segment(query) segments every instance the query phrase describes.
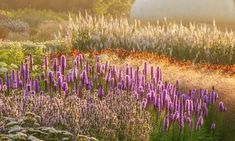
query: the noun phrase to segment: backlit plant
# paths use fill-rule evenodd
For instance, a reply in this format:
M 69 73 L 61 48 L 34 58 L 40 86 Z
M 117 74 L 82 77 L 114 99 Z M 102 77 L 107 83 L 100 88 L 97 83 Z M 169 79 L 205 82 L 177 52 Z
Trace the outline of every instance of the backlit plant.
M 103 62 L 98 55 L 95 61 L 89 61 L 80 54 L 75 58 L 63 56 L 51 60 L 48 56 L 44 56 L 41 67 L 42 71 L 36 75 L 32 75 L 34 71 L 34 57 L 31 55 L 21 63 L 19 69 L 8 72 L 0 79 L 0 116 L 20 117 L 29 111 L 35 113 L 41 117 L 43 125 L 54 126 L 67 130 L 75 134 L 82 134 L 97 137 L 95 138 L 106 140 L 158 140 L 187 140 L 203 138 L 209 134 L 210 139 L 218 135 L 213 131 L 218 128 L 214 117 L 210 116 L 212 111 L 216 111 L 225 112 L 227 109 L 223 102 L 218 101 L 218 95 L 215 90 L 194 89 L 187 92 L 182 92 L 178 89 L 179 81 L 174 84 L 168 82 L 164 82 L 162 71 L 159 67 L 149 66 L 145 62 L 143 67 L 133 67 L 128 64 L 123 68 L 109 63 L 108 61 Z M 201 134 L 202 130 L 206 135 Z M 215 108 L 217 104 L 217 111 Z

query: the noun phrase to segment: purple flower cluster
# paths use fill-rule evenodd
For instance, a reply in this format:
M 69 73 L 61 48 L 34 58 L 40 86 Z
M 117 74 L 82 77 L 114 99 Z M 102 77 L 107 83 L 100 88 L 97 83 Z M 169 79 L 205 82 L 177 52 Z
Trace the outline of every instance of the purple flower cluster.
M 164 115 L 163 124 L 163 129 L 167 130 L 174 124 L 178 124 L 181 129 L 187 125 L 192 129 L 200 130 L 203 126 L 204 120 L 208 115 L 210 106 L 214 104 L 218 101 L 218 95 L 214 89 L 214 87 L 211 91 L 203 89 L 198 90 L 194 89 L 187 92 L 179 92 L 179 80 L 174 84 L 168 82 L 164 82 L 163 78 L 162 71 L 159 67 L 149 66 L 147 62 L 145 63 L 143 67 L 133 67 L 128 64 L 124 68 L 113 65 L 106 62 L 101 62 L 99 56 L 96 59 L 95 64 L 90 63 L 81 55 L 79 55 L 75 58 L 73 60 L 62 55 L 59 60 L 58 58 L 53 59 L 51 65 L 48 57 L 45 55 L 42 73 L 37 75 L 38 76 L 33 75 L 33 57 L 31 56 L 22 63 L 19 70 L 12 70 L 11 73 L 7 73 L 3 79 L 0 79 L 0 93 L 7 93 L 11 96 L 15 90 L 19 90 L 24 96 L 31 95 L 47 95 L 54 96 L 56 95 L 68 97 L 68 96 L 75 95 L 80 98 L 86 97 L 87 93 L 93 94 L 100 99 L 100 101 L 111 95 L 123 95 L 124 93 L 129 96 L 135 97 L 136 101 L 140 101 L 141 108 L 144 109 L 154 108 L 158 115 Z M 223 102 L 219 102 L 219 110 L 224 113 L 227 110 Z M 212 128 L 216 128 L 214 124 Z

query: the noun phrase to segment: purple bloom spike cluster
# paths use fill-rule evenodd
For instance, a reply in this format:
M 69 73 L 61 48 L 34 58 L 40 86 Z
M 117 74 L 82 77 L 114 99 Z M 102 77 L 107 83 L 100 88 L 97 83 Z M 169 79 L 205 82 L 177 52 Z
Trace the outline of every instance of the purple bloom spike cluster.
M 172 126 L 170 125 L 178 124 L 181 129 L 188 125 L 193 130 L 198 130 L 202 128 L 205 119 L 208 115 L 210 106 L 217 103 L 218 99 L 218 95 L 214 89 L 214 87 L 211 91 L 203 89 L 197 90 L 191 90 L 185 93 L 179 91 L 179 80 L 174 85 L 163 80 L 162 70 L 158 67 L 151 66 L 145 61 L 143 68 L 139 67 L 134 68 L 127 64 L 126 64 L 125 68 L 118 67 L 107 62 L 102 63 L 99 57 L 96 58 L 95 64 L 91 64 L 81 55 L 79 55 L 71 61 L 63 55 L 59 59 L 57 58 L 53 59 L 51 64 L 47 56 L 44 57 L 44 61 L 42 74 L 38 74 L 38 76 L 33 76 L 32 73 L 33 57 L 31 56 L 21 64 L 19 70 L 14 70 L 10 73 L 6 73 L 4 78 L 0 78 L 0 93 L 7 93 L 11 96 L 13 91 L 18 90 L 25 96 L 32 95 L 48 95 L 52 96 L 57 95 L 66 97 L 75 95 L 80 98 L 86 97 L 87 93 L 93 94 L 101 101 L 111 95 L 121 95 L 125 94 L 133 97 L 138 101 L 140 101 L 141 109 L 148 109 L 152 107 L 156 110 L 158 115 L 164 115 L 163 124 L 163 129 L 168 130 Z M 223 102 L 219 102 L 218 107 L 221 112 L 225 112 L 227 110 Z M 210 128 L 215 128 L 215 124 Z

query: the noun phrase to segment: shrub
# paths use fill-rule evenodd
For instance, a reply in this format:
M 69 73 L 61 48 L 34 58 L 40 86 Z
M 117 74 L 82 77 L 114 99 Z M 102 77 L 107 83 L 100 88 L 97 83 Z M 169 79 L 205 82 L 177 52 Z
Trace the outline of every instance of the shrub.
M 8 19 L 3 19 L 5 20 L 0 20 L 0 27 L 2 28 L 6 28 L 13 32 L 28 32 L 29 30 L 29 25 L 26 23 L 20 20 Z

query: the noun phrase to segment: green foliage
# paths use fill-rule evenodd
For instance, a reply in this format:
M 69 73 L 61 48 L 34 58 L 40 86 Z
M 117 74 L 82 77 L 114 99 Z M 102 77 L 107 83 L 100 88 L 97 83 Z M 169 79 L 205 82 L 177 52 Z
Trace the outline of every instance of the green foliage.
M 7 0 L 0 0 L 0 6 L 4 9 L 21 9 L 25 8 L 46 9 L 50 9 L 56 11 L 70 11 L 68 12 L 74 11 L 72 12 L 84 11 L 95 14 L 112 15 L 117 15 L 121 16 L 129 14 L 130 8 L 134 0 L 49 0 L 51 1 L 45 0 L 30 0 L 32 1 L 24 0 L 19 0 L 21 1 L 15 0 L 11 1 Z M 33 11 L 28 12 L 28 10 L 24 10 L 22 11 L 18 11 L 17 13 L 21 15 L 20 17 L 26 18 L 27 21 L 30 21 L 30 25 L 36 23 L 32 21 L 35 21 L 34 17 L 36 13 Z M 27 14 L 33 15 L 28 18 L 23 16 L 27 13 Z M 54 19 L 53 13 L 49 13 L 49 15 L 44 15 L 45 17 L 52 16 L 53 16 Z M 46 12 L 42 12 L 41 14 L 42 14 Z M 31 20 L 29 18 L 32 18 Z
M 26 141 L 41 141 L 45 140 L 50 141 L 72 141 L 73 139 L 73 135 L 70 133 L 66 131 L 60 130 L 56 130 L 55 128 L 49 127 L 44 127 L 40 125 L 40 123 L 41 117 L 38 116 L 32 113 L 26 113 L 25 116 L 22 117 L 18 119 L 9 118 L 5 118 L 3 121 L 3 123 L 5 127 L 1 133 L 0 136 L 0 140 L 7 140 Z
M 0 60 L 3 62 L 7 63 L 8 65 L 13 64 L 20 64 L 21 61 L 24 57 L 23 51 L 21 49 L 21 45 L 18 43 L 11 43 L 7 44 L 0 44 Z
M 210 106 L 209 112 L 208 116 L 205 119 L 205 123 L 202 128 L 203 129 L 197 130 L 196 128 L 197 120 L 198 119 L 194 118 L 194 128 L 190 129 L 188 125 L 185 124 L 185 125 L 184 129 L 180 129 L 179 124 L 174 123 L 169 129 L 168 131 L 164 131 L 164 129 L 162 129 L 163 125 L 164 118 L 164 114 L 159 115 L 159 112 L 155 112 L 157 111 L 152 108 L 149 108 L 149 112 L 151 113 L 151 118 L 153 129 L 152 131 L 150 140 L 153 141 L 159 140 L 162 141 L 220 141 L 223 133 L 222 128 L 223 119 L 223 115 L 218 115 L 218 111 L 217 107 L 213 106 L 214 107 Z M 215 129 L 211 129 L 211 125 L 212 123 L 216 123 L 216 127 Z
M 96 0 L 95 3 L 95 5 L 93 9 L 94 12 L 101 15 L 106 15 L 123 16 L 127 16 L 129 13 L 131 6 L 133 2 L 133 0 Z
M 47 54 L 52 54 L 50 53 L 57 54 L 66 53 L 70 52 L 70 48 L 66 46 L 65 42 L 64 41 L 60 41 L 54 40 L 55 41 L 39 42 L 41 43 L 33 42 L 4 42 L 0 43 L 0 59 L 2 63 L 0 63 L 1 72 L 2 71 L 6 70 L 2 68 L 13 69 L 18 65 L 19 65 L 24 58 L 30 56 L 28 55 L 32 54 L 34 58 L 34 65 L 43 63 L 41 62 L 41 58 Z M 7 65 L 2 66 L 3 63 Z

